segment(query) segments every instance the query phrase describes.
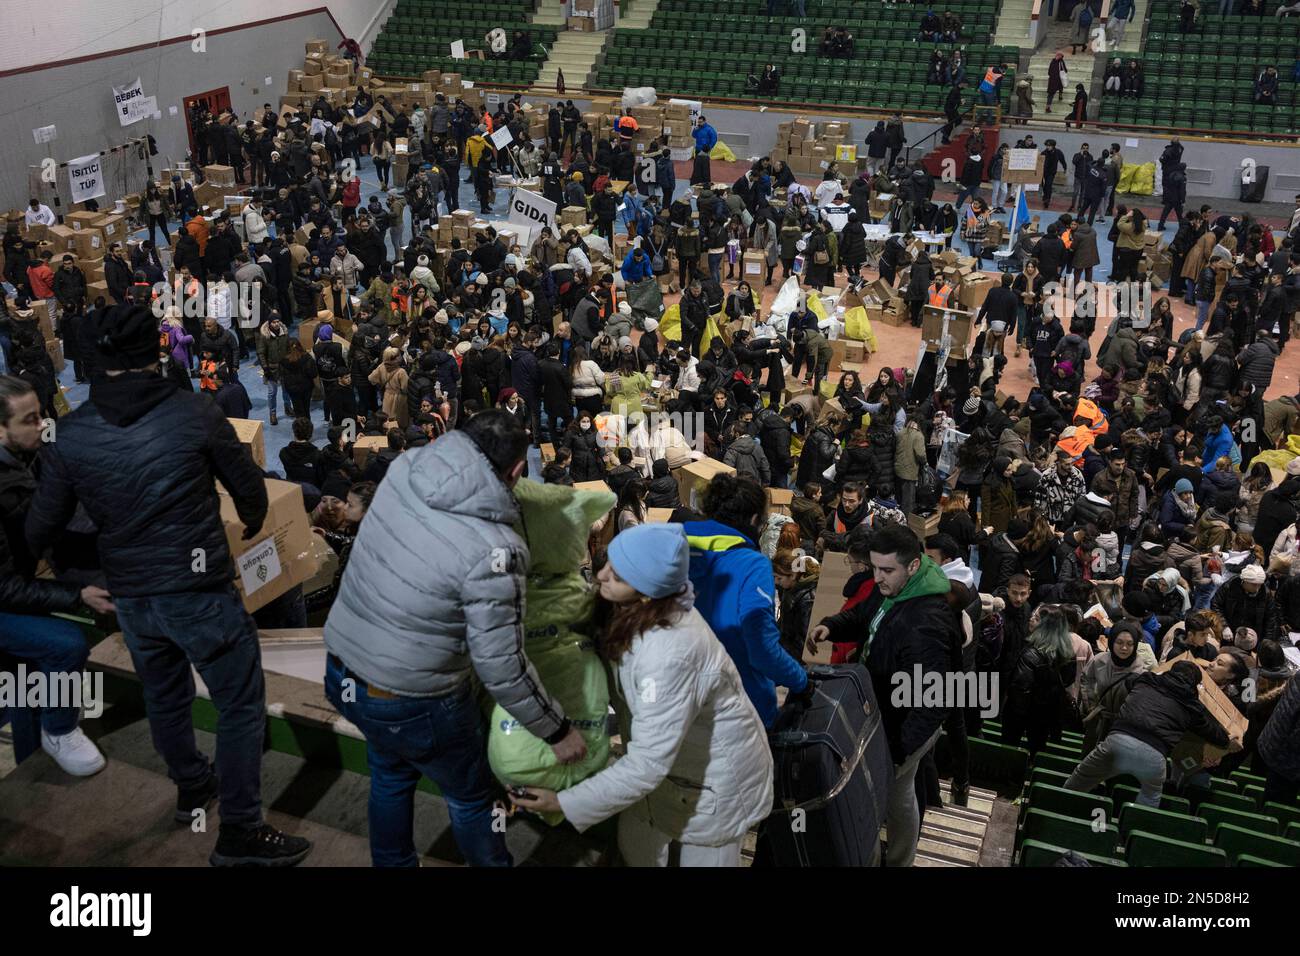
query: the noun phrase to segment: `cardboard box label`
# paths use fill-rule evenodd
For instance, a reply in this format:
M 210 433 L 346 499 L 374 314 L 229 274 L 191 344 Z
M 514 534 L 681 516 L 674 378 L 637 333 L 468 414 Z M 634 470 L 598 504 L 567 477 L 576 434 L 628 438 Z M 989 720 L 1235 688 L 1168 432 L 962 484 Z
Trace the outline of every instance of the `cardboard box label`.
M 264 585 L 278 577 L 282 571 L 273 535 L 254 545 L 251 549 L 238 557 L 237 564 L 245 595 L 251 596 Z

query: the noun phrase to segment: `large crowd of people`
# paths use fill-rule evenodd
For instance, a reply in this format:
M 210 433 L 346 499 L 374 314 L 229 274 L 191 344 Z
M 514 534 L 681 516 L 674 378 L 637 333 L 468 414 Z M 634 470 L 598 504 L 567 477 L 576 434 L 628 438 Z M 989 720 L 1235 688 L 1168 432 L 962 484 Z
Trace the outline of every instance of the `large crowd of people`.
M 699 116 L 691 187 L 677 182 L 665 142 L 651 143 L 652 179 L 620 137 L 597 140 L 570 101 L 551 108 L 547 144 L 499 154 L 486 135 L 523 123 L 518 96 L 480 114 L 462 102 L 376 113 L 378 126 L 348 121 L 381 105 L 361 89 L 346 112 L 321 102 L 259 133 L 200 115 L 199 154 L 247 173 L 253 197 L 242 213 L 205 215 L 181 178 L 148 187 L 132 241 L 110 246 L 105 270 L 113 300 L 90 300 L 77 262 L 37 255 L 15 220 L 6 231 L 0 379 L 0 650 L 55 673 L 85 665 L 82 633 L 53 611 L 115 613 L 143 686 L 155 743 L 176 786 L 179 821 L 220 798 L 221 826 L 213 864 L 295 864 L 311 846 L 264 823 L 259 788 L 265 698 L 256 626 L 303 626 L 310 611 L 326 614 L 326 695 L 366 736 L 372 777 L 370 844 L 376 865 L 416 865 L 412 796 L 422 774 L 440 785 L 463 857 L 484 866 L 511 862 L 494 815 L 507 804 L 564 816 L 581 830 L 616 815 L 626 860 L 664 866 L 675 842 L 683 865 L 738 865 L 744 836 L 772 811 L 773 769 L 766 733 L 778 715 L 779 687 L 797 699 L 813 692 L 803 659 L 832 641 L 832 660 L 865 664 L 881 706 L 896 779 L 888 794 L 886 863 L 913 863 L 923 807 L 940 802 L 933 746 L 948 734 L 957 804 L 969 793 L 968 738 L 982 720 L 974 706 L 902 706 L 890 694 L 896 672 L 996 674 L 1004 741 L 1037 752 L 1067 727 L 1085 729 L 1095 746 L 1067 784 L 1080 790 L 1125 772 L 1142 782 L 1142 801 L 1251 761 L 1270 798 L 1294 801 L 1300 781 L 1300 687 L 1286 653 L 1300 620 L 1300 394 L 1265 398 L 1300 304 L 1300 211 L 1282 236 L 1243 215 L 1166 208 L 1177 217 L 1169 293 L 1197 306 L 1196 326 L 1176 331 L 1169 299 L 1116 314 L 1095 356 L 1096 313 L 1060 308 L 1049 282 L 1090 280 L 1099 260 L 1093 223 L 1111 214 L 1119 147 L 1073 157 L 1078 214 L 1024 224 L 1009 265 L 979 309 L 968 359 L 860 376 L 832 369 L 831 328 L 810 302 L 820 288 L 876 276 L 899 291 L 913 321 L 949 293 L 932 256 L 903 242 L 912 228 L 932 228 L 982 259 L 991 208 L 979 194 L 989 147 L 975 131 L 956 203 L 937 199 L 934 179 L 901 156 L 902 122 L 883 122 L 867 136 L 869 163 L 848 182 L 833 162 L 814 190 L 765 157 L 724 188 L 708 176 L 715 130 Z M 529 663 L 521 613 L 529 562 L 512 491 L 544 449 L 540 479 L 555 486 L 604 481 L 618 500 L 581 566 L 601 600 L 595 646 L 622 686 L 626 754 L 568 791 L 500 787 L 487 764 L 471 676 L 562 764 L 583 759 L 586 743 Z M 341 559 L 325 593 L 292 592 L 250 617 L 234 588 L 214 480 L 229 492 L 249 540 L 267 517 L 266 474 L 299 483 L 312 525 Z M 523 249 L 490 227 L 436 244 L 427 231 L 471 183 L 486 214 L 498 172 L 514 164 L 560 204 L 587 209 L 596 231 L 546 227 Z M 293 434 L 264 476 L 226 420 L 250 415 L 245 367 L 261 371 L 270 426 Z M 42 747 L 70 774 L 95 774 L 105 759 L 66 707 L 42 713 Z M 1112 283 L 1139 282 L 1146 215 L 1114 205 Z M 43 302 L 89 398 L 69 412 L 34 315 Z M 1231 752 L 1220 761 L 1165 782 L 1165 757 L 1189 727 Z M 189 720 L 194 664 L 220 713 L 216 764 L 198 750 Z M 852 570 L 838 614 L 811 621 L 820 563 L 838 552 Z M 1232 740 L 1194 703 L 1198 681 L 1216 683 L 1250 724 Z M 412 144 L 406 182 L 362 201 L 359 161 L 387 187 L 396 138 Z M 681 498 L 677 470 L 705 456 L 730 467 L 697 498 Z M 788 316 L 764 306 L 777 264 L 802 290 Z M 889 195 L 890 240 L 873 250 L 866 238 L 875 196 Z M 1024 394 L 1003 395 L 1008 364 L 1023 357 L 1033 384 Z M 350 442 L 383 435 L 387 447 L 358 468 Z M 1065 155 L 1048 140 L 1043 200 Z M 961 61 L 935 59 L 935 76 L 961 86 Z M 762 253 L 760 274 L 732 270 L 746 250 Z M 295 332 L 327 309 L 306 350 Z M 794 491 L 787 513 L 768 505 L 775 489 Z M 202 320 L 177 304 L 197 296 L 209 305 Z M 677 279 L 681 296 L 665 311 L 662 290 Z M 601 269 L 617 235 L 631 247 Z M 53 217 L 33 198 L 27 223 Z M 928 32 L 960 32 L 947 13 Z M 628 427 L 610 440 L 611 415 Z

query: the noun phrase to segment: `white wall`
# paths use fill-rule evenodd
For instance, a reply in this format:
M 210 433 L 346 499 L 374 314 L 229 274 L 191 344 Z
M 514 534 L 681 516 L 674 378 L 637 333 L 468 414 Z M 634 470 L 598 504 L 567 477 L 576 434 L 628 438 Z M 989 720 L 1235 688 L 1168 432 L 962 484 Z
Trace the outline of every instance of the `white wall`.
M 374 17 L 392 4 L 382 0 L 212 0 L 35 0 L 4 0 L 5 28 L 0 34 L 0 72 L 133 47 L 191 34 L 194 29 L 210 31 L 327 7 L 347 36 L 360 37 L 370 33 Z

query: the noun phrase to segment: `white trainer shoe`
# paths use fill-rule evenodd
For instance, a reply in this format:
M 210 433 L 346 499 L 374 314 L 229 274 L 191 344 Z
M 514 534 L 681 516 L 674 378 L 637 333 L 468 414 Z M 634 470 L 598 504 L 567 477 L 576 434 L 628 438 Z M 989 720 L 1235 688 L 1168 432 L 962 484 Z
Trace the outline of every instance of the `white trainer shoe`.
M 94 743 L 78 727 L 68 734 L 53 736 L 42 730 L 41 737 L 42 749 L 53 758 L 60 768 L 70 775 L 84 777 L 96 774 L 106 766 L 106 759 Z

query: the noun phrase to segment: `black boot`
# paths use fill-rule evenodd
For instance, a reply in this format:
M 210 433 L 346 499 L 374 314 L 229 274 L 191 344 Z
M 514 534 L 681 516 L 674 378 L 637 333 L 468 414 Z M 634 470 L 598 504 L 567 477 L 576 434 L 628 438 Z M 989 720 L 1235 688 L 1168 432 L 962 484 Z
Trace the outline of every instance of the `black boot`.
M 959 785 L 954 781 L 951 788 L 950 799 L 950 805 L 960 807 L 966 807 L 968 804 L 968 785 L 964 784 Z

